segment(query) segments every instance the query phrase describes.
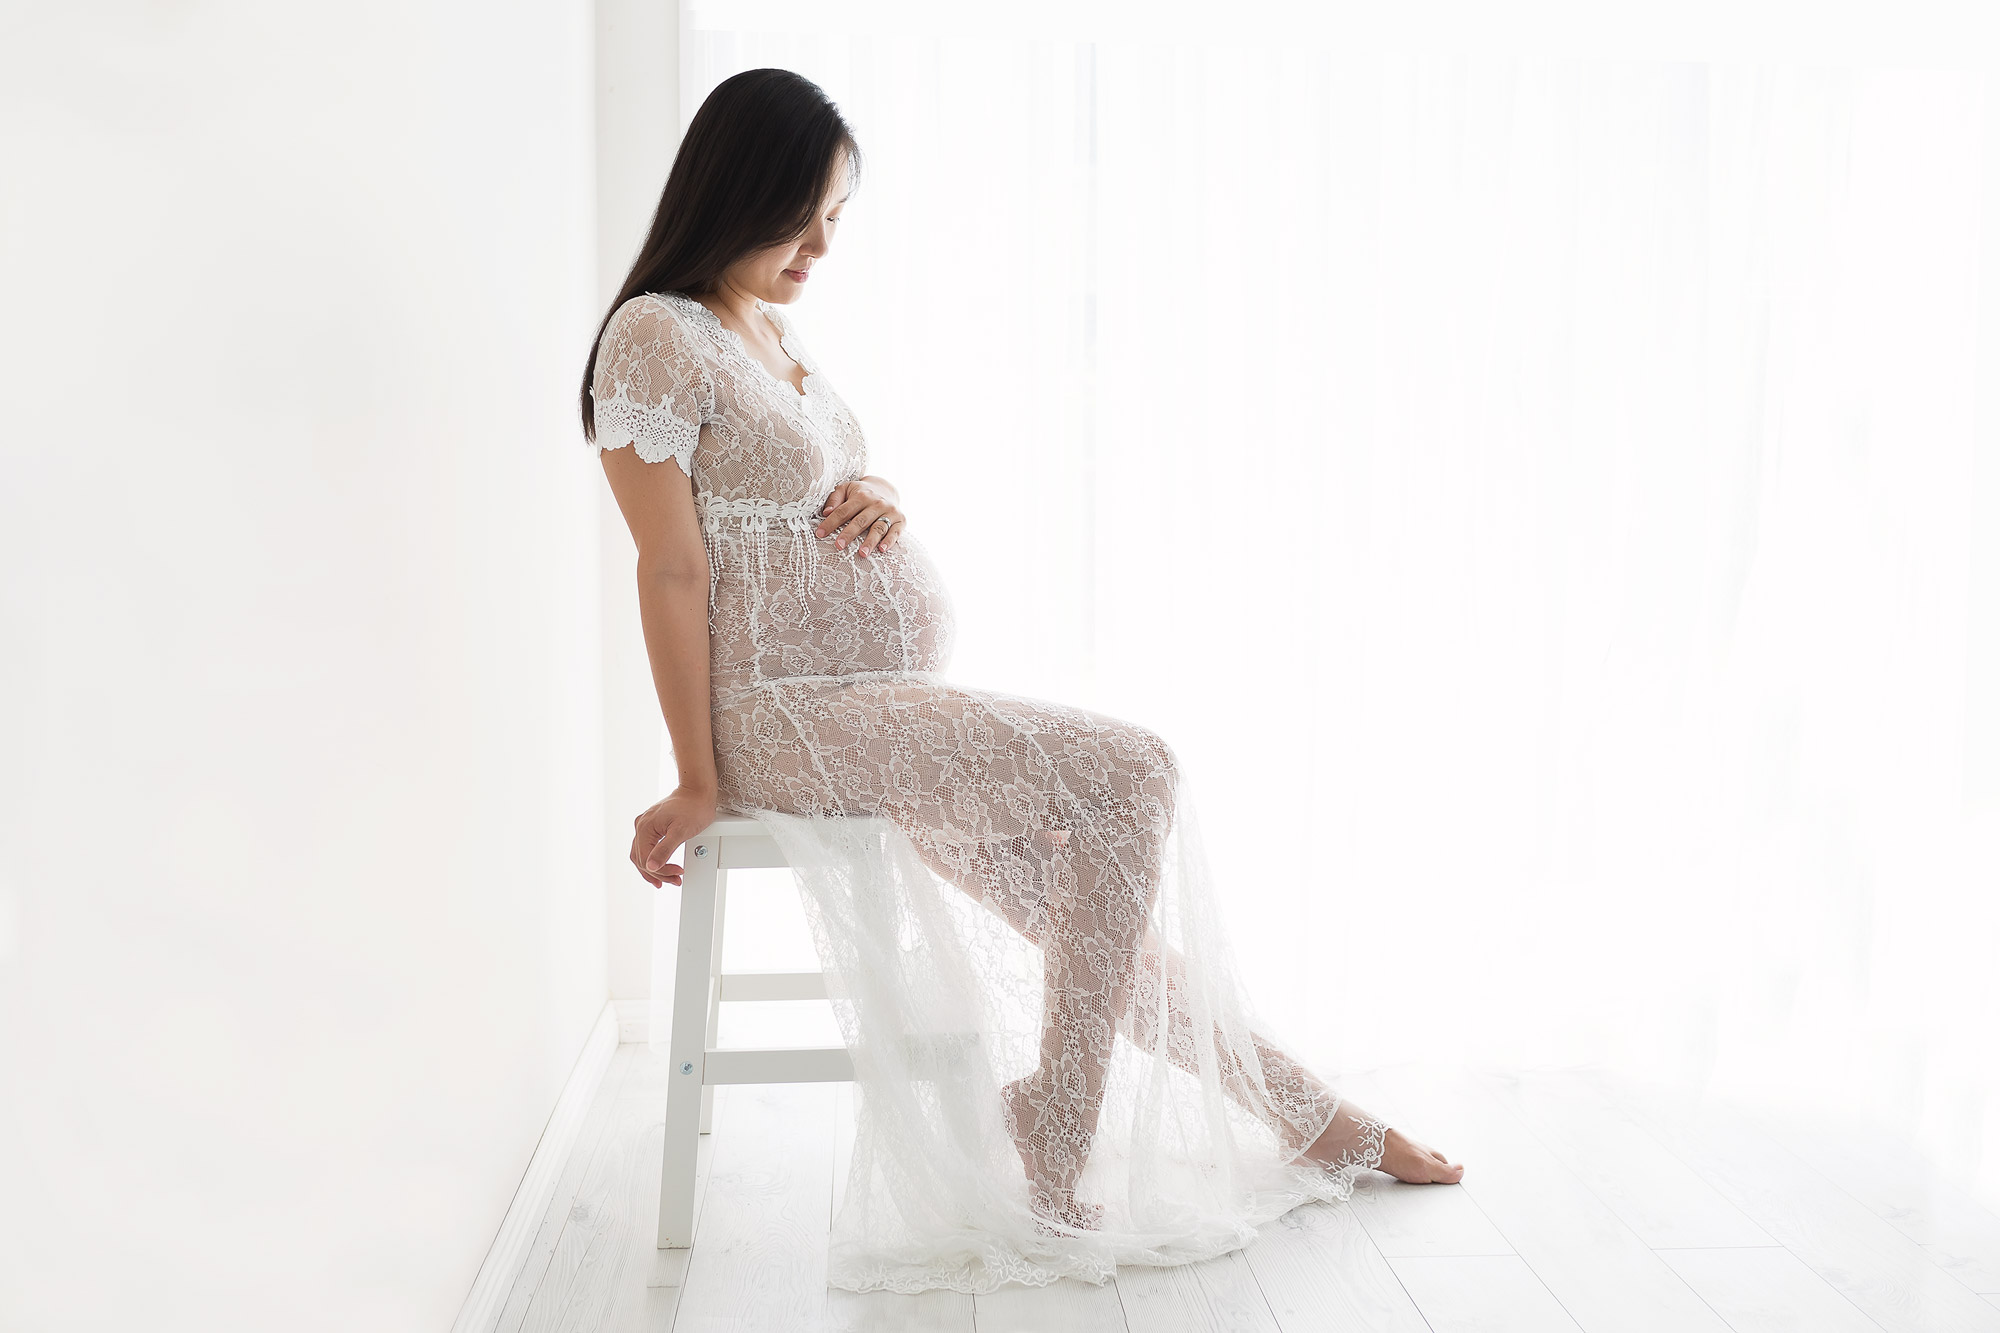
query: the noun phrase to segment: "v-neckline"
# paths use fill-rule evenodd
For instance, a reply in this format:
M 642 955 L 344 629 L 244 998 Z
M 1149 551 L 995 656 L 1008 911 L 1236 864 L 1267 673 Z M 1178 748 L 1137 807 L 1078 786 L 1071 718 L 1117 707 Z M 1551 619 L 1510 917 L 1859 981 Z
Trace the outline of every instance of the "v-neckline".
M 749 349 L 742 335 L 722 323 L 718 315 L 704 303 L 684 293 L 667 293 L 698 309 L 708 325 L 716 332 L 722 334 L 742 357 L 754 365 L 775 385 L 783 389 L 794 402 L 803 408 L 810 400 L 809 390 L 817 374 L 791 342 L 788 330 L 773 313 L 769 304 L 760 298 L 756 302 L 760 313 L 778 336 L 780 348 L 804 371 L 801 384 L 794 384 L 780 376 Z

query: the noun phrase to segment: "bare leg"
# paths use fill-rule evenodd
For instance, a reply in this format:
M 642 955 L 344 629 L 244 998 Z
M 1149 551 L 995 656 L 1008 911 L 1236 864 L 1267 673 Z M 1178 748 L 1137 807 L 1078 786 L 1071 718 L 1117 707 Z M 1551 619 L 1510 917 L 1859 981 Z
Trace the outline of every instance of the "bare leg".
M 1261 1033 L 1250 1032 L 1256 1068 L 1250 1069 L 1224 1033 L 1212 1028 L 1209 1036 L 1229 1095 L 1277 1132 L 1288 1157 L 1332 1166 L 1357 1160 L 1410 1183 L 1456 1183 L 1464 1169 L 1337 1094 L 1314 1073 Z M 1171 1062 L 1195 1077 L 1202 1072 L 1189 1005 L 1186 961 L 1177 949 L 1162 943 L 1148 925 L 1127 976 L 1133 984 L 1119 987 L 1112 1012 L 1119 1029 L 1145 1050 L 1164 1040 Z M 1044 1076 L 1061 1058 L 1062 1033 L 1082 1030 L 1091 1017 L 1078 1001 L 1093 998 L 1045 980 L 1045 1012 L 1056 1016 L 1044 1033 L 1043 1067 L 1003 1089 L 1013 1115 L 1021 1102 L 1040 1107 L 1050 1102 Z M 1033 864 L 1055 864 L 1070 835 L 1064 830 L 1046 830 L 1009 842 L 1006 851 Z M 1045 946 L 1044 932 L 1032 918 L 1031 901 L 1003 892 L 982 899 L 1031 942 Z M 1060 1186 L 1066 1177 L 1061 1165 L 1016 1136 L 1032 1179 Z M 1101 1066 L 1099 1085 L 1076 1103 L 1091 1107 L 1089 1128 L 1094 1131 L 1096 1106 L 1101 1102 Z M 1083 1128 L 1073 1125 L 1056 1143 L 1070 1143 Z M 1163 1038 L 1159 1030 L 1162 1011 L 1168 1028 Z
M 1335 1123 L 1351 1123 L 1355 1117 L 1336 1114 L 1337 1093 L 1263 1034 L 1252 1032 L 1253 1066 L 1247 1069 L 1239 1051 L 1218 1028 L 1209 1033 L 1226 1089 L 1233 1098 L 1278 1131 L 1289 1157 L 1295 1159 L 1314 1146 L 1326 1148 Z M 1164 944 L 1146 922 L 1141 944 L 1112 1000 L 1112 1017 L 1118 1029 L 1143 1049 L 1154 1050 L 1162 1040 L 1174 1065 L 1197 1078 L 1202 1073 L 1193 1020 L 1189 1012 L 1186 961 L 1177 949 Z M 1075 993 L 1045 971 L 1045 1004 L 1058 1023 L 1045 1030 L 1044 1070 L 1060 1055 L 1061 1034 L 1081 1022 L 1082 1002 L 1094 1002 L 1102 992 L 1086 996 Z M 1059 867 L 1069 836 L 1068 830 L 1044 830 L 1010 841 L 1002 852 L 1041 866 Z M 1028 900 L 1003 893 L 985 901 L 1026 938 L 1048 950 L 1052 933 L 1059 943 L 1066 931 L 1039 929 Z M 1168 1032 L 1161 1038 L 1159 1015 L 1164 1010 Z
M 971 847 L 940 842 L 922 825 L 904 825 L 915 849 L 935 872 L 966 889 L 1043 951 L 1043 1022 L 1037 1067 L 1001 1089 L 1005 1119 L 1027 1173 L 1033 1206 L 1047 1223 L 1090 1230 L 1100 1223 L 1102 1209 L 1074 1197 L 1096 1132 L 1120 1015 L 1130 1007 L 1136 963 L 1160 880 L 1163 839 L 1159 831 L 1136 829 L 1129 818 L 1113 827 L 1036 831 Z M 1096 816 L 1115 821 L 1120 813 L 1102 809 Z
M 1457 1183 L 1464 1168 L 1338 1095 L 1305 1066 L 1260 1033 L 1250 1033 L 1258 1068 L 1254 1078 L 1218 1029 L 1210 1034 L 1222 1066 L 1225 1090 L 1276 1130 L 1291 1160 L 1302 1158 L 1328 1166 L 1356 1163 L 1374 1167 L 1409 1183 Z M 1180 953 L 1148 931 L 1142 951 L 1138 1004 L 1131 1016 L 1131 1039 L 1150 1050 L 1158 1039 L 1158 1014 L 1163 1008 L 1167 1016 L 1166 1051 L 1178 1067 L 1197 1073 L 1192 1020 L 1185 1002 L 1174 1002 L 1173 997 L 1186 995 L 1186 962 Z M 1165 985 L 1168 1003 L 1160 1004 L 1160 986 Z
M 1041 839 L 1041 863 L 1049 869 L 1044 933 L 1044 1027 L 1038 1068 L 1002 1089 L 1009 1125 L 1028 1172 L 1037 1211 L 1064 1225 L 1089 1229 L 1100 1224 L 1102 1207 L 1077 1201 L 1074 1194 L 1094 1140 L 1120 1015 L 1130 1008 L 1135 968 L 1160 880 L 1160 836 L 1120 829 L 1116 854 L 1087 828 L 1078 836 L 1076 855 L 1064 855 L 1071 840 L 1063 836 Z
M 1306 1156 L 1328 1161 L 1308 1149 L 1358 1146 L 1368 1126 L 1323 1080 L 1261 1033 L 1250 1031 L 1251 1060 L 1219 1027 L 1212 1025 L 1207 1036 L 1219 1065 L 1225 1091 L 1277 1132 L 1288 1160 Z M 1125 1016 L 1129 1037 L 1143 1049 L 1158 1049 L 1161 1044 L 1176 1067 L 1198 1075 L 1202 1058 L 1189 1001 L 1190 992 L 1184 956 L 1148 930 L 1138 970 L 1141 981 L 1135 995 L 1137 1003 Z M 1167 1031 L 1159 1031 L 1163 1014 Z

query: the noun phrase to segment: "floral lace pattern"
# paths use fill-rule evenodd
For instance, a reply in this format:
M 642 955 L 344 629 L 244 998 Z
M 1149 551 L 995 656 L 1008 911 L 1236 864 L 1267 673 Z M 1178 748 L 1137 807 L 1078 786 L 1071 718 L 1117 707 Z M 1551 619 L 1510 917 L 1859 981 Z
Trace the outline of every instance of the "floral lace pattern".
M 1237 977 L 1184 775 L 1169 744 L 1147 727 L 1067 705 L 951 684 L 945 675 L 956 631 L 941 575 L 917 536 L 866 559 L 814 535 L 821 505 L 834 485 L 864 474 L 868 449 L 857 420 L 810 358 L 783 308 L 759 304 L 806 375 L 803 391 L 779 378 L 700 302 L 671 292 L 627 301 L 605 330 L 594 385 L 600 448 L 632 446 L 648 461 L 672 460 L 690 477 L 711 563 L 710 659 L 721 810 L 762 819 L 790 860 L 856 1076 L 855 1149 L 829 1245 L 829 1282 L 848 1289 L 989 1291 L 1004 1282 L 1107 1281 L 1119 1263 L 1172 1264 L 1209 1258 L 1249 1243 L 1261 1224 L 1308 1200 L 1348 1198 L 1355 1174 L 1381 1162 L 1383 1124 L 1353 1110 L 1257 1019 Z

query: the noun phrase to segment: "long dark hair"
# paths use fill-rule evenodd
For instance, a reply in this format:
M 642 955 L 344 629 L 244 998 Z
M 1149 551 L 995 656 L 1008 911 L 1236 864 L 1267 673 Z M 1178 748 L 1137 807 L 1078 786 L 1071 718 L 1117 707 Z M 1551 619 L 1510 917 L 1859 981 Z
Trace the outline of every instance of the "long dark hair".
M 639 254 L 600 324 L 584 372 L 579 405 L 586 437 L 595 440 L 592 388 L 599 345 L 612 317 L 629 299 L 646 292 L 695 294 L 713 291 L 721 274 L 746 254 L 797 239 L 809 227 L 845 154 L 851 179 L 858 179 L 860 155 L 852 129 L 820 86 L 791 70 L 763 67 L 734 74 L 714 87 L 688 124 Z

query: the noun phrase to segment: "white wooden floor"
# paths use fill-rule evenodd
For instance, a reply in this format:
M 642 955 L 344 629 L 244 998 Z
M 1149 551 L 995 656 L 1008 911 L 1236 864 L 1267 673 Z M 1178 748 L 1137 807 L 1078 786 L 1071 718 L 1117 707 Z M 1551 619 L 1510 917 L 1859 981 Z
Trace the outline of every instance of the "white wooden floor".
M 1506 1076 L 1406 1067 L 1342 1081 L 1357 1101 L 1469 1164 L 1462 1186 L 1407 1187 L 1373 1174 L 1350 1206 L 1309 1205 L 1268 1226 L 1256 1245 L 1207 1264 L 1167 1270 L 1128 1267 L 1103 1288 L 1071 1280 L 1041 1290 L 1010 1286 L 990 1295 L 846 1293 L 824 1287 L 824 1241 L 853 1130 L 849 1084 L 742 1086 L 717 1089 L 713 1133 L 703 1139 L 696 1243 L 690 1250 L 655 1251 L 653 1233 L 665 1087 L 664 1061 L 637 1044 L 620 1047 L 497 1330 L 683 1330 L 946 1330 L 1053 1333 L 1063 1330 L 1283 1330 L 1287 1333 L 1549 1333 L 1569 1331 L 1874 1333 L 2000 1333 L 2000 1220 L 1919 1161 L 1864 1161 L 1857 1148 L 1740 1113 L 1711 1112 L 1690 1123 L 1609 1079 L 1571 1074 Z

